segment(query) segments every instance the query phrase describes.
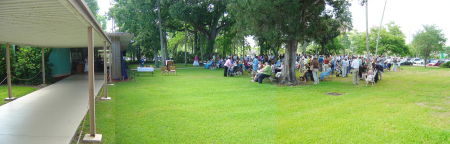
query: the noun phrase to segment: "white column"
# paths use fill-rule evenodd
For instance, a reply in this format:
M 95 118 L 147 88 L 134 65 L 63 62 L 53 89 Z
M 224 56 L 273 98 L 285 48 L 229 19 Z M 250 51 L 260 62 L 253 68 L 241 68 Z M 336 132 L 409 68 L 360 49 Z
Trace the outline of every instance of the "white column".
M 6 101 L 12 101 L 16 99 L 15 97 L 11 97 L 11 79 L 10 64 L 10 53 L 9 44 L 6 44 L 6 56 L 7 72 L 7 77 L 8 93 L 8 98 L 3 99 Z
M 107 96 L 107 84 L 108 86 L 107 81 L 107 60 L 106 56 L 107 48 L 106 41 L 103 41 L 104 47 L 103 45 L 104 54 L 103 58 L 104 64 L 104 82 L 103 86 L 104 92 L 104 97 L 100 98 L 103 100 L 111 100 L 111 98 Z
M 90 130 L 90 134 L 86 134 L 83 140 L 83 141 L 88 142 L 100 142 L 103 135 L 99 134 L 94 134 L 96 133 L 95 116 L 95 104 L 94 85 L 94 47 L 93 42 L 94 44 L 93 33 L 93 29 L 92 27 L 88 27 L 88 67 L 89 87 L 89 110 Z
M 43 85 L 47 84 L 45 82 L 45 60 L 44 55 L 45 57 L 44 48 L 40 48 L 42 49 L 42 71 L 43 81 Z
M 112 83 L 112 61 L 113 63 L 112 58 L 112 43 L 111 46 L 110 45 L 108 53 L 109 55 L 109 79 L 110 77 L 109 81 L 109 85 L 115 85 L 113 84 Z

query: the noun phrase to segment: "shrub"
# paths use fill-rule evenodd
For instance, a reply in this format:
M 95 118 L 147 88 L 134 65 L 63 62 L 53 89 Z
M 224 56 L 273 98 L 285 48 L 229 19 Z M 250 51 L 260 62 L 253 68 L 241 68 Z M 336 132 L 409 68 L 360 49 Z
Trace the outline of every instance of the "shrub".
M 37 85 L 42 84 L 42 75 L 41 71 L 42 59 L 41 48 L 31 47 L 26 47 L 16 46 L 15 53 L 15 57 L 14 52 L 12 48 L 10 48 L 10 58 L 12 81 L 13 84 L 18 84 Z M 45 65 L 46 79 L 46 84 L 52 83 L 55 81 L 52 75 L 52 71 L 51 67 L 54 64 L 48 63 L 49 59 L 48 59 L 50 54 L 52 50 L 47 48 L 45 51 L 45 55 L 44 59 L 46 63 Z M 6 52 L 1 50 L 0 55 L 2 59 L 0 62 L 0 79 L 6 78 Z M 28 80 L 18 80 L 21 79 L 28 79 L 33 77 L 36 76 L 35 78 Z M 5 49 L 5 45 L 0 45 L 1 49 Z
M 42 75 L 43 74 L 39 73 L 42 69 L 42 56 L 41 52 L 42 52 L 41 48 L 31 47 L 17 47 L 16 50 L 15 62 L 11 64 L 11 70 L 14 70 L 13 76 L 18 77 L 16 78 L 12 78 L 13 82 L 17 84 L 21 84 L 36 85 L 42 84 Z M 46 83 L 52 83 L 54 82 L 54 78 L 52 76 L 52 71 L 51 66 L 52 68 L 53 64 L 47 62 L 49 61 L 49 56 L 52 51 L 52 49 L 46 48 L 44 52 L 45 54 L 44 59 L 45 63 Z M 24 79 L 28 79 L 33 77 L 36 76 L 35 78 L 28 80 L 25 81 L 17 79 L 17 78 Z
M 450 60 L 449 62 L 443 63 L 438 67 L 442 68 L 450 68 Z

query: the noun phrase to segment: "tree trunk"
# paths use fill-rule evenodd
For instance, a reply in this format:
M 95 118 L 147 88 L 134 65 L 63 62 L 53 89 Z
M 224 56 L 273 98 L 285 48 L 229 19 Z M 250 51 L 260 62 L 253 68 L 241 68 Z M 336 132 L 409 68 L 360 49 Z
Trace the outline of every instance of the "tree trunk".
M 303 43 L 303 53 L 302 51 L 303 55 L 306 55 L 306 50 L 307 42 L 305 40 Z
M 207 56 L 208 58 L 211 57 L 214 51 L 214 47 L 215 39 L 208 38 L 207 41 L 206 58 Z
M 231 46 L 233 50 L 233 55 L 236 55 L 236 49 L 233 43 L 231 43 Z
M 162 29 L 162 25 L 161 21 L 162 22 L 160 14 L 160 0 L 158 0 L 157 4 L 158 6 L 158 21 L 160 22 L 159 25 L 160 40 L 161 52 L 161 58 L 162 58 L 161 60 L 162 64 L 160 65 L 165 66 L 164 60 L 165 61 L 163 43 L 163 38 L 162 31 L 161 27 Z
M 155 68 L 159 68 L 158 56 L 157 53 L 159 51 L 155 50 L 154 55 Z
M 174 47 L 172 54 L 174 59 L 178 59 L 177 56 L 177 50 L 178 44 L 175 44 Z
M 424 68 L 426 68 L 427 64 L 427 58 L 425 56 L 424 61 Z
M 246 56 L 245 55 L 245 49 L 244 51 L 245 47 L 245 37 L 243 41 L 242 53 L 242 57 Z
M 343 55 L 345 55 L 346 43 L 347 38 L 346 34 L 346 30 L 344 33 L 344 44 Z
M 298 82 L 296 78 L 295 67 L 296 53 L 298 42 L 297 40 L 289 40 L 287 44 L 286 51 L 285 50 L 284 65 L 282 71 L 281 82 L 280 84 L 294 85 L 299 83 Z
M 186 22 L 184 23 L 185 29 L 185 66 L 187 66 L 187 33 Z
M 166 29 L 164 26 L 164 31 L 163 35 L 164 41 L 164 47 L 165 57 L 163 58 L 168 59 L 169 59 L 168 46 L 167 48 L 168 44 L 167 45 L 168 42 L 166 34 L 168 33 L 166 33 Z
M 199 32 L 195 31 L 194 34 L 194 44 L 195 50 L 193 51 L 198 52 L 199 51 L 198 40 L 199 42 L 198 38 L 198 34 L 197 33 Z
M 227 58 L 225 58 L 226 56 L 226 50 L 224 46 L 223 51 L 222 57 L 225 59 Z
M 200 48 L 201 54 L 201 58 L 202 64 L 204 60 L 203 59 L 203 43 L 201 35 L 200 37 Z
M 315 46 L 316 54 L 315 53 L 316 57 L 318 53 L 317 50 L 317 44 L 315 42 Z
M 261 39 L 260 41 L 259 39 L 260 51 L 259 55 L 262 55 L 263 54 L 264 44 L 264 40 Z
M 325 55 L 325 40 L 321 42 L 322 50 L 322 55 Z

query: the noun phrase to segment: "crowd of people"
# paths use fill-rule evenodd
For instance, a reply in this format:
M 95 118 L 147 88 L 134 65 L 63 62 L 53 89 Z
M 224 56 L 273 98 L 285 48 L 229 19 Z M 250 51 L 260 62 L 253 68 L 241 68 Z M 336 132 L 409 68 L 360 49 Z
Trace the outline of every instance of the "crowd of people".
M 406 60 L 406 58 L 389 57 L 379 56 L 374 57 L 371 54 L 368 58 L 348 55 L 321 55 L 317 56 L 311 55 L 302 55 L 296 54 L 296 68 L 301 73 L 300 78 L 301 81 L 314 81 L 314 84 L 319 84 L 319 82 L 324 80 L 326 76 L 336 75 L 336 77 L 347 77 L 351 72 L 353 80 L 353 84 L 358 85 L 360 80 L 371 81 L 377 81 L 382 79 L 382 74 L 386 69 L 393 72 L 399 70 L 400 64 Z M 268 77 L 272 80 L 271 74 L 275 74 L 275 78 L 279 77 L 284 67 L 284 55 L 275 56 L 275 55 L 258 55 L 243 56 L 231 55 L 224 58 L 216 58 L 214 54 L 211 59 L 205 64 L 205 68 L 214 67 L 224 68 L 224 77 L 233 75 L 237 72 L 241 74 L 247 70 L 249 75 L 251 75 L 252 82 L 262 83 L 263 79 Z
M 318 84 L 319 82 L 324 80 L 325 76 L 334 74 L 335 72 L 337 77 L 348 77 L 348 74 L 351 73 L 353 78 L 353 84 L 358 85 L 360 80 L 372 81 L 373 78 L 375 82 L 382 79 L 382 74 L 384 71 L 384 69 L 394 72 L 398 71 L 401 64 L 406 61 L 406 58 L 389 57 L 379 56 L 375 57 L 370 54 L 369 58 L 353 56 L 343 55 L 320 55 L 315 57 L 312 55 L 297 55 L 297 61 L 298 65 L 297 67 L 302 75 L 300 76 L 301 80 L 308 81 L 308 77 L 309 78 L 314 81 L 314 84 Z M 317 77 L 317 72 L 321 72 L 319 77 Z

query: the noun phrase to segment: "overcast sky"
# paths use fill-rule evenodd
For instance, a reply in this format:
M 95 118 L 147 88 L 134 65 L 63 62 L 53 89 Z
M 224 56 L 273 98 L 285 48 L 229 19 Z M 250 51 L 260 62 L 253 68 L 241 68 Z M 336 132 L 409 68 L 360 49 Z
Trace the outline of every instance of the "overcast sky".
M 450 0 L 427 0 L 429 1 L 421 0 L 388 0 L 387 3 L 382 25 L 384 25 L 391 21 L 393 21 L 400 26 L 402 31 L 407 37 L 404 41 L 408 44 L 412 39 L 412 35 L 419 30 L 423 29 L 422 25 L 425 24 L 431 25 L 436 24 L 440 30 L 441 28 L 447 39 L 446 46 L 450 46 L 450 19 L 448 16 L 450 13 L 448 9 L 450 8 Z M 379 26 L 383 12 L 385 0 L 369 0 L 368 6 L 369 14 L 369 29 L 374 26 Z M 353 18 L 353 29 L 357 29 L 359 31 L 365 31 L 366 27 L 365 10 L 365 6 L 358 5 L 358 0 L 353 0 L 350 8 Z M 98 0 L 98 4 L 100 8 L 99 14 L 103 14 L 108 11 L 111 6 L 110 4 L 113 0 Z M 107 26 L 107 31 L 111 31 L 111 23 L 109 20 Z M 254 46 L 254 41 L 250 38 L 246 39 Z

